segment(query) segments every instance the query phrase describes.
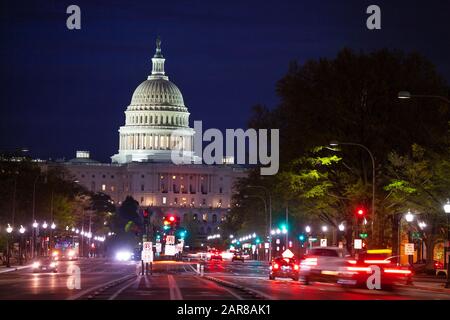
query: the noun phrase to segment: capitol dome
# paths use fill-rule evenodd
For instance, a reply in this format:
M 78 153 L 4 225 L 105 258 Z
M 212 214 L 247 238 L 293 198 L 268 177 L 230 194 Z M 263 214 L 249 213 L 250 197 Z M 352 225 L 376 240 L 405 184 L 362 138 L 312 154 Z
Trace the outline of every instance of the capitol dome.
M 146 80 L 139 85 L 135 90 L 132 96 L 130 106 L 153 106 L 157 105 L 166 106 L 173 106 L 184 107 L 184 103 L 182 95 L 180 91 L 177 86 L 168 80 L 162 78 L 157 79 L 150 79 Z
M 119 128 L 119 153 L 111 157 L 113 163 L 145 162 L 150 161 L 171 161 L 173 153 L 180 153 L 188 159 L 193 157 L 193 140 L 194 130 L 189 127 L 189 113 L 187 108 L 184 104 L 183 96 L 177 86 L 170 81 L 164 70 L 165 60 L 161 52 L 161 42 L 158 37 L 156 44 L 156 51 L 152 59 L 152 73 L 135 89 L 130 102 L 125 112 L 125 125 Z

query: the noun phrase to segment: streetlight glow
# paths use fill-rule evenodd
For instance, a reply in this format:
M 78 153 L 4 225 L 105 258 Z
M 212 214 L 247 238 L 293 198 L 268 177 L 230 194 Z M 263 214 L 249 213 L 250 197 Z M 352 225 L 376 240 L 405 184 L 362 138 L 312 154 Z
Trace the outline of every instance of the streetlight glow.
M 328 231 L 328 227 L 326 226 L 322 226 L 322 230 L 323 232 L 327 232 Z
M 19 230 L 19 233 L 23 234 L 23 232 L 24 234 L 26 230 L 23 226 L 22 224 Z
M 450 214 L 450 200 L 447 200 L 447 203 L 443 206 L 444 210 L 445 213 Z
M 38 224 L 36 220 L 35 220 L 33 224 L 32 223 L 33 228 L 37 228 L 39 224 Z
M 44 220 L 44 222 L 42 226 L 45 230 L 48 226 L 48 225 Z
M 11 225 L 9 223 L 8 226 L 6 229 L 7 233 L 11 233 L 13 231 L 13 227 L 9 226 Z
M 310 226 L 306 226 L 305 231 L 308 233 L 312 232 L 311 231 L 311 227 Z
M 406 221 L 408 222 L 412 222 L 414 220 L 414 216 L 409 210 L 408 212 L 405 216 Z
M 341 232 L 345 230 L 345 227 L 343 223 L 341 223 L 338 227 Z
M 55 223 L 53 222 L 51 226 L 51 229 L 55 229 L 56 227 Z

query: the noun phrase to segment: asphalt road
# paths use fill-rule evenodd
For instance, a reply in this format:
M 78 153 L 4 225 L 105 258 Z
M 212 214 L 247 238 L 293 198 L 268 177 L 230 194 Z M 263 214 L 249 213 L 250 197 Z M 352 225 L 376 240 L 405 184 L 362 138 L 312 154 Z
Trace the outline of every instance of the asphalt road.
M 442 292 L 414 287 L 401 286 L 392 291 L 372 290 L 343 287 L 333 283 L 313 283 L 309 285 L 287 279 L 269 280 L 267 265 L 257 262 L 239 262 L 217 261 L 204 263 L 203 276 L 199 275 L 196 262 L 155 262 L 151 275 L 140 275 L 139 265 L 134 262 L 120 262 L 104 259 L 91 259 L 72 262 L 60 262 L 58 273 L 32 273 L 31 268 L 0 274 L 0 300 L 19 299 L 45 299 L 134 300 L 256 300 L 260 299 L 289 300 L 315 299 L 320 300 L 408 300 L 412 299 L 425 300 L 443 299 L 450 300 L 450 291 Z M 72 264 L 80 267 L 80 289 L 69 289 L 68 284 L 74 275 L 67 274 L 67 268 Z

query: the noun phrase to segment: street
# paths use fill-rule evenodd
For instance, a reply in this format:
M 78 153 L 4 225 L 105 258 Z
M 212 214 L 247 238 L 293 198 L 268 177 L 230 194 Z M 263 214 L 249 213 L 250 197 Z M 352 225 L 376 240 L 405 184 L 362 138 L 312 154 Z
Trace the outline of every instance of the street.
M 15 271 L 0 273 L 0 300 L 34 299 L 57 300 L 216 300 L 382 300 L 450 300 L 450 290 L 419 286 L 422 280 L 415 281 L 413 286 L 400 285 L 392 291 L 374 290 L 343 287 L 333 283 L 312 283 L 306 286 L 302 282 L 284 279 L 268 280 L 268 266 L 258 261 L 235 262 L 223 261 L 204 262 L 204 276 L 197 272 L 197 262 L 158 261 L 154 263 L 151 275 L 140 275 L 140 264 L 135 262 L 120 262 L 101 258 L 97 259 L 84 259 L 72 262 L 60 262 L 57 273 L 32 273 L 31 267 Z M 70 290 L 67 285 L 69 277 L 66 271 L 70 263 L 80 267 L 81 275 L 81 288 Z

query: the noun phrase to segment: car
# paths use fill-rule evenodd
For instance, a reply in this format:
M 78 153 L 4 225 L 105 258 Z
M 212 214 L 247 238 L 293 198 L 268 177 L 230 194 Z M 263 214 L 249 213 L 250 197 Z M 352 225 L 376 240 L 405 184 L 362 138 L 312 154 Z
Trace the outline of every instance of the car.
M 305 284 L 308 284 L 313 281 L 337 282 L 341 270 L 348 266 L 348 261 L 351 257 L 345 248 L 335 247 L 316 247 L 309 250 L 300 263 L 300 276 Z
M 71 261 L 78 260 L 78 257 L 77 250 L 76 250 L 72 248 L 66 248 L 62 249 L 55 249 L 52 253 L 52 257 L 54 260 L 67 261 Z
M 214 251 L 210 252 L 210 261 L 213 260 L 221 260 L 223 259 L 221 253 L 218 251 Z
M 299 281 L 299 271 L 300 267 L 298 262 L 295 258 L 291 258 L 277 257 L 271 261 L 270 267 L 269 280 L 274 280 L 278 277 L 283 278 L 290 278 L 295 281 Z
M 413 268 L 411 265 L 403 266 L 396 262 L 397 257 L 391 256 L 391 249 L 372 249 L 360 253 L 356 259 L 347 261 L 351 264 L 347 266 L 341 273 L 338 283 L 346 285 L 351 285 L 361 287 L 368 287 L 367 280 L 379 270 L 380 279 L 379 279 L 380 289 L 392 290 L 395 284 L 399 282 L 403 282 L 407 284 L 412 282 Z M 374 284 L 375 280 L 370 280 Z
M 245 261 L 245 257 L 243 253 L 241 252 L 237 252 L 236 254 L 235 252 L 232 258 L 232 262 L 236 261 L 240 261 L 244 262 Z
M 58 261 L 55 260 L 50 258 L 42 258 L 44 259 L 39 259 L 34 261 L 32 264 L 32 269 L 33 273 L 44 272 L 51 272 L 56 273 L 57 269 Z

